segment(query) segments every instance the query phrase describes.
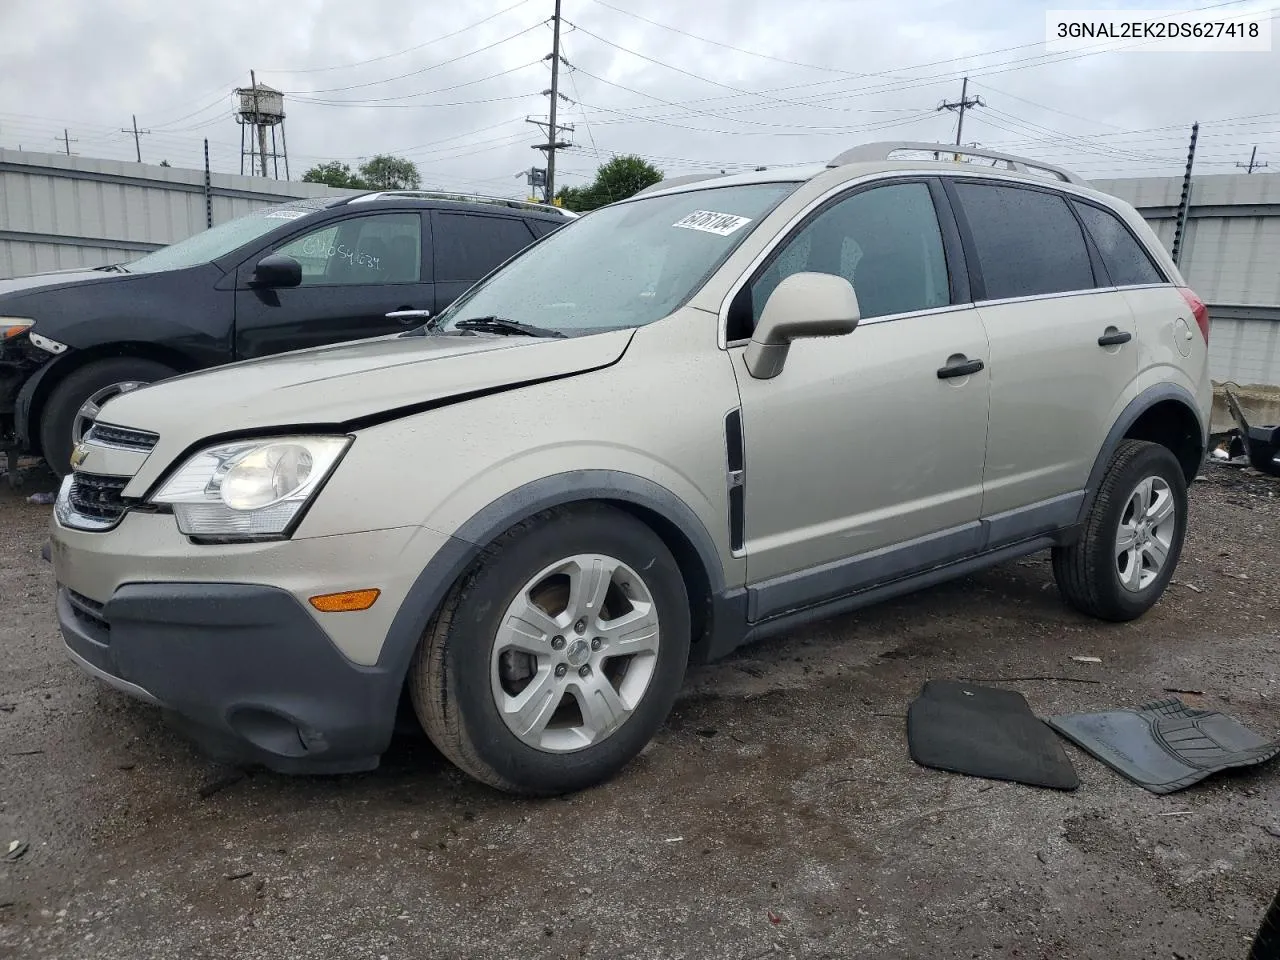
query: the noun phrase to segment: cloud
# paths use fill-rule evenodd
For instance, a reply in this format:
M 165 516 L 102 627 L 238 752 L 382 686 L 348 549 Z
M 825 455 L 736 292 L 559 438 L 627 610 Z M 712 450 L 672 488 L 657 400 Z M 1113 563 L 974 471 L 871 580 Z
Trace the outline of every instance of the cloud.
M 1261 159 L 1280 156 L 1280 109 L 1273 101 L 1280 54 L 1109 52 L 1093 56 L 1044 54 L 1044 5 L 1012 0 L 906 3 L 883 0 L 646 0 L 564 0 L 564 46 L 561 121 L 573 125 L 573 148 L 558 159 L 562 184 L 581 184 L 609 154 L 635 151 L 670 173 L 824 160 L 855 143 L 876 139 L 951 140 L 956 117 L 937 105 L 958 98 L 964 73 L 985 104 L 966 116 L 964 139 L 1064 163 L 1091 177 L 1181 172 L 1190 122 L 1201 120 L 1199 171 L 1230 172 L 1257 142 Z M 207 136 L 215 170 L 239 171 L 240 130 L 232 115 L 232 87 L 249 83 L 249 71 L 285 92 L 291 175 L 317 162 L 392 152 L 415 160 L 427 185 L 521 196 L 520 172 L 543 158 L 532 146 L 541 134 L 524 118 L 546 116 L 552 0 L 494 0 L 485 4 L 405 4 L 399 0 L 308 0 L 272 5 L 244 0 L 59 0 L 6 0 L 0 7 L 0 57 L 7 81 L 0 88 L 0 146 L 54 151 L 65 127 L 80 154 L 131 160 L 133 134 L 120 132 L 137 113 L 144 160 L 199 167 Z M 1251 5 L 1209 3 L 1203 16 L 1221 16 Z

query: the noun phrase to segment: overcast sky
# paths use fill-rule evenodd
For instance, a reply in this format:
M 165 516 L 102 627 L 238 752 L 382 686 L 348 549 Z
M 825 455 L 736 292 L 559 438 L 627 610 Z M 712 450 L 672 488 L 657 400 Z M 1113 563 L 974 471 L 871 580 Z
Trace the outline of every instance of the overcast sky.
M 581 185 L 611 153 L 640 153 L 670 175 L 702 169 L 823 161 L 853 144 L 876 139 L 952 140 L 957 118 L 937 105 L 959 98 L 963 74 L 986 105 L 965 116 L 964 140 L 1064 163 L 1091 177 L 1182 172 L 1190 122 L 1201 121 L 1197 172 L 1233 172 L 1253 146 L 1280 173 L 1280 33 L 1270 53 L 1149 53 L 1045 54 L 1045 10 L 1078 7 L 1204 9 L 1207 17 L 1275 7 L 1268 2 L 1042 3 L 1008 0 L 563 0 L 562 114 L 575 147 L 560 154 L 561 185 Z M 524 195 L 519 173 L 543 157 L 530 147 L 540 133 L 523 119 L 547 115 L 552 0 L 290 0 L 0 0 L 0 147 L 59 152 L 64 127 L 80 155 L 133 160 L 134 136 L 121 132 L 137 114 L 143 161 L 201 167 L 202 138 L 209 138 L 214 171 L 239 172 L 240 139 L 230 91 L 257 79 L 284 91 L 292 177 L 319 161 L 393 153 L 416 161 L 426 186 Z

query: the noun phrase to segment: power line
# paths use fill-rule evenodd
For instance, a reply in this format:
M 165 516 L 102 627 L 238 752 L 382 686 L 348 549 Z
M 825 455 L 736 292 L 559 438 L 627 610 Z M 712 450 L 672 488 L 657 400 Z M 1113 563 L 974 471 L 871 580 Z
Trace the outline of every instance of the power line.
M 848 109 L 829 104 L 773 98 L 768 94 L 817 87 L 842 82 L 838 80 L 826 80 L 795 84 L 758 91 L 747 91 L 699 75 L 621 46 L 575 25 L 578 30 L 616 49 L 715 86 L 735 91 L 738 95 L 760 97 L 789 105 L 796 105 L 835 110 Z M 1117 48 L 1112 43 L 1103 43 L 1061 55 L 1041 54 L 990 64 L 967 71 L 968 76 L 984 76 L 1081 59 L 1120 49 L 1129 49 L 1157 41 L 1147 40 Z M 924 86 L 930 86 L 960 78 L 961 71 L 948 72 L 907 81 L 899 80 L 875 86 L 864 86 L 849 90 L 827 91 L 821 96 L 848 98 L 891 92 L 899 92 Z M 965 56 L 950 58 L 908 66 L 901 69 L 912 70 L 987 57 L 1000 53 L 1041 46 L 1043 41 L 1036 41 Z M 1225 0 L 1199 9 L 1205 11 L 1243 3 L 1247 0 Z M 867 74 L 868 77 L 891 76 L 894 71 L 881 71 Z M 704 100 L 686 101 L 690 103 L 709 102 Z
M 319 67 L 295 69 L 276 69 L 261 71 L 266 74 L 305 74 L 338 70 L 361 66 L 393 58 L 422 49 L 434 44 L 472 30 L 528 3 L 531 0 L 518 0 L 518 1 L 480 20 L 447 34 L 442 35 L 396 52 L 350 63 Z
M 417 97 L 423 97 L 451 91 L 482 83 L 522 70 L 540 63 L 542 59 L 538 59 L 488 75 L 484 77 L 430 90 L 378 98 L 356 99 L 313 98 L 293 94 L 295 101 L 307 103 L 324 101 L 331 105 L 340 103 L 360 106 L 405 100 Z
M 871 74 L 856 72 L 779 57 L 740 47 L 695 34 L 623 9 L 601 0 L 592 0 L 598 5 L 635 19 L 701 42 L 765 60 L 851 77 L 863 78 L 885 74 Z M 898 71 L 886 71 L 890 73 Z
M 389 83 L 415 76 L 455 63 L 495 48 L 530 32 L 540 26 L 542 22 L 531 25 L 508 36 L 461 55 L 402 74 L 382 79 L 330 88 L 322 88 L 309 90 L 281 91 L 286 95 L 293 96 L 326 93 L 341 92 Z

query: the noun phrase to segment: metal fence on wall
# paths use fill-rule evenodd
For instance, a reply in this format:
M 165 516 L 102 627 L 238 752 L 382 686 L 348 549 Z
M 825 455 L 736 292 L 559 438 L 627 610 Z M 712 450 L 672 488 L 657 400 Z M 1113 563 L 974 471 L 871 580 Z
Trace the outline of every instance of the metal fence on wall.
M 197 233 L 210 223 L 218 224 L 264 206 L 294 198 L 326 196 L 351 192 L 314 184 L 214 173 L 207 179 L 204 171 L 62 155 L 0 149 L 0 279 L 50 271 L 91 267 L 127 260 Z

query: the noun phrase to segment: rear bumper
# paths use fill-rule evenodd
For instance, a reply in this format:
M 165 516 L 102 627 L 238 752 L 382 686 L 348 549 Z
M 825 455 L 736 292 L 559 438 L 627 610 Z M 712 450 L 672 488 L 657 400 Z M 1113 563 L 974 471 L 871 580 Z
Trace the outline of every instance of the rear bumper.
M 390 741 L 399 697 L 399 677 L 380 667 L 358 665 L 343 656 L 301 604 L 287 591 L 270 586 L 216 583 L 134 583 L 121 586 L 101 606 L 60 584 L 57 593 L 57 619 L 71 658 L 87 672 L 128 695 L 171 709 L 189 722 L 189 732 L 208 752 L 234 762 L 259 763 L 283 773 L 331 773 L 373 769 Z

